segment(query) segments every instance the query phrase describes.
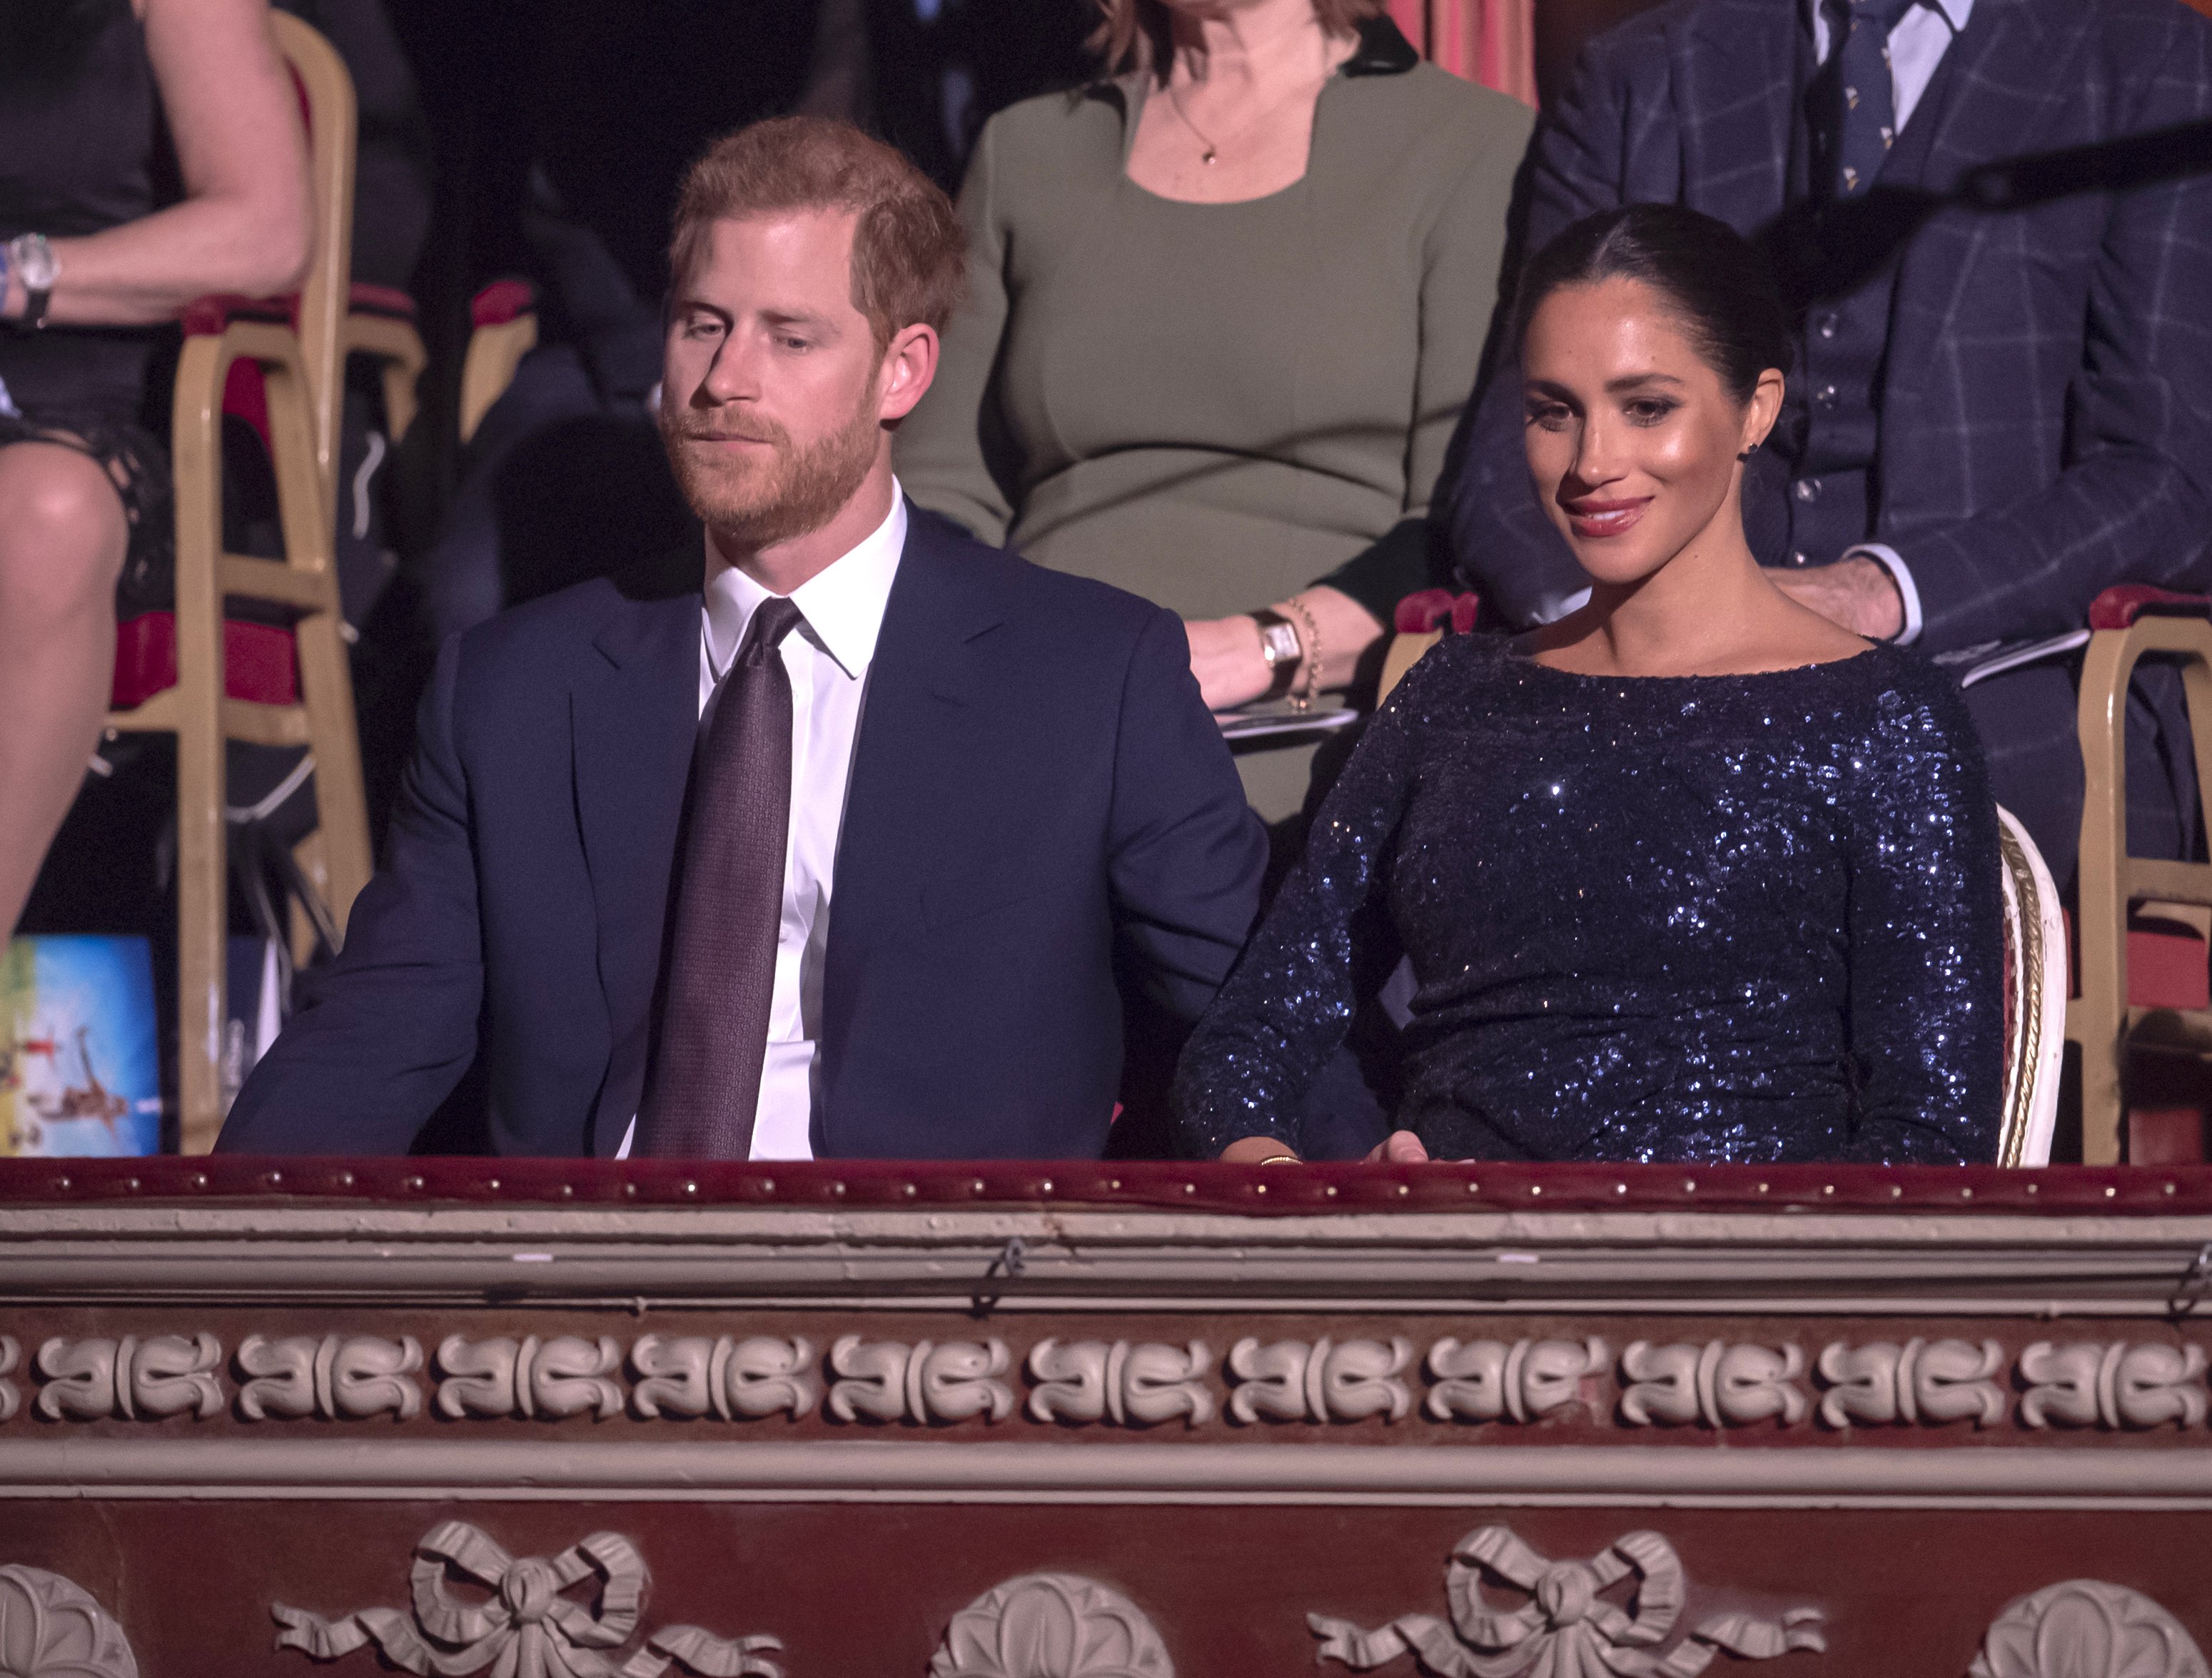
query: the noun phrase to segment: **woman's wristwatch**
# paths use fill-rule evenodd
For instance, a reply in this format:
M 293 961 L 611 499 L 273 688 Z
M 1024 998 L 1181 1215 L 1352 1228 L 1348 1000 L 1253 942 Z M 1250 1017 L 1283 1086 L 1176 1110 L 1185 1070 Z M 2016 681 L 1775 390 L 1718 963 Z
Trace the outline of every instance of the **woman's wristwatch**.
M 9 270 L 21 276 L 25 291 L 25 306 L 20 319 L 23 325 L 37 330 L 44 326 L 52 289 L 61 271 L 46 235 L 31 232 L 8 240 L 6 263 L 0 265 L 0 297 L 4 297 L 5 279 Z
M 1269 689 L 1261 696 L 1265 700 L 1279 700 L 1290 691 L 1306 653 L 1297 627 L 1282 614 L 1265 607 L 1246 614 L 1259 626 L 1261 654 L 1272 673 Z

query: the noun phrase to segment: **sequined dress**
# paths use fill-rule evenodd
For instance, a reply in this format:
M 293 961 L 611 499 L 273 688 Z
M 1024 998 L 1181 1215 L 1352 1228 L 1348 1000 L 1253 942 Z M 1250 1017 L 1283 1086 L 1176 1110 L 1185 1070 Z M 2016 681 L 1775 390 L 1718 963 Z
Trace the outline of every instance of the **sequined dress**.
M 1956 1162 L 1994 1158 L 2002 1081 L 2001 909 L 1996 812 L 1972 727 L 1955 687 L 1914 655 L 1882 646 L 1840 661 L 1748 677 L 1601 678 L 1552 670 L 1492 636 L 1458 635 L 1425 656 L 1376 715 L 1313 826 L 1309 849 L 1183 1054 L 1175 1097 L 1183 1146 L 1204 1157 L 1251 1134 L 1297 1145 L 1300 1096 L 1350 1025 L 1361 981 L 1407 956 L 1415 979 L 1396 1119 L 1441 1159 Z

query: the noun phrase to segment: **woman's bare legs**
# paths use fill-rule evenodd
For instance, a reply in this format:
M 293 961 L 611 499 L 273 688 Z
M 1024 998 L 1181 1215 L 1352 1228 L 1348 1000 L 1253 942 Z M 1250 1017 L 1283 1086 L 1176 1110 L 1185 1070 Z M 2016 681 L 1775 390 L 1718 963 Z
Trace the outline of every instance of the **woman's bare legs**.
M 46 851 L 80 787 L 97 741 L 110 690 L 115 652 L 114 592 L 129 533 L 121 501 L 101 465 L 61 444 L 24 442 L 0 447 L 0 938 L 13 930 Z

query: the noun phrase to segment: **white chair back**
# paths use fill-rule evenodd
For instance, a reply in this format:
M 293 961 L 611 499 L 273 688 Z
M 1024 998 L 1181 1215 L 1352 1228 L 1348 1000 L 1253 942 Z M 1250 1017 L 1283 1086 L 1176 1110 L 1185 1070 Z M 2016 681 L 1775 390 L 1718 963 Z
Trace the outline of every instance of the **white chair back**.
M 2050 1161 L 2064 1044 L 2069 979 L 2065 937 L 2057 887 L 2033 842 L 2015 817 L 1999 806 L 2004 945 L 2005 1068 L 1998 1164 L 2006 1166 L 2040 1166 Z

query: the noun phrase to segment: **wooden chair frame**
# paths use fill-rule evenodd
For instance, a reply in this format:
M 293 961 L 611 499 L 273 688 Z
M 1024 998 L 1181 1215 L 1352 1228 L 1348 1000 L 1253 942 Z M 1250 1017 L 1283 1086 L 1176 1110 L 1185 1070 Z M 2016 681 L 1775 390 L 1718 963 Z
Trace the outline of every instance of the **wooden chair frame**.
M 2063 1063 L 2068 985 L 2063 916 L 2057 887 L 2030 836 L 2010 812 L 1998 806 L 2005 931 L 2009 962 L 2008 999 L 2014 1027 L 2008 1047 L 1997 1164 L 2009 1167 L 2046 1165 L 2050 1162 Z
M 280 12 L 271 17 L 276 41 L 306 93 L 316 209 L 313 261 L 288 325 L 251 307 L 195 306 L 177 368 L 172 416 L 176 535 L 177 684 L 106 719 L 111 731 L 172 733 L 177 739 L 179 858 L 180 1151 L 197 1154 L 212 1148 L 225 1115 L 220 1070 L 227 1014 L 228 864 L 225 756 L 228 741 L 307 748 L 313 757 L 319 828 L 299 848 L 303 871 L 342 931 L 353 901 L 372 872 L 360 757 L 334 551 L 336 436 L 350 230 L 355 113 L 351 82 L 333 48 L 309 27 Z M 222 423 L 224 392 L 234 362 L 257 363 L 266 387 L 269 439 L 286 558 L 273 561 L 224 552 L 222 541 Z M 292 614 L 301 682 L 299 702 L 270 706 L 226 696 L 222 625 L 227 601 L 271 604 Z M 191 321 L 200 307 L 212 307 L 217 325 Z
M 2128 917 L 2136 905 L 2153 903 L 2212 908 L 2212 865 L 2135 859 L 2126 851 L 2126 700 L 2136 664 L 2148 653 L 2180 655 L 2199 787 L 2200 815 L 2212 819 L 2212 623 L 2201 617 L 2143 616 L 2124 629 L 2096 630 L 2088 643 L 2079 686 L 2078 720 L 2086 781 L 2078 876 L 2076 921 L 2081 994 L 2068 1005 L 2066 1036 L 2081 1051 L 2084 1164 L 2115 1164 L 2123 1158 L 2125 1065 L 2131 1049 L 2212 1057 L 2212 1011 L 2132 1006 L 2129 1003 Z
M 537 344 L 539 330 L 535 311 L 524 311 L 506 320 L 478 326 L 472 331 L 464 362 L 459 404 L 459 437 L 463 445 L 471 441 L 485 414 L 511 383 L 521 360 Z

